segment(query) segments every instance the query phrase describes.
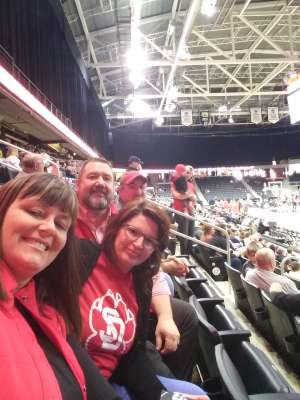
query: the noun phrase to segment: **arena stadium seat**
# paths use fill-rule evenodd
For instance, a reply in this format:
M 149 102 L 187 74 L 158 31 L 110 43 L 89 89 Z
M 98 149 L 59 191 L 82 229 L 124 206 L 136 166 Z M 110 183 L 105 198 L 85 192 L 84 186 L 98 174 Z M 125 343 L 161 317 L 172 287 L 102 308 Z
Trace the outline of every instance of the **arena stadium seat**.
M 212 276 L 214 280 L 218 281 L 222 281 L 227 280 L 227 274 L 224 266 L 224 262 L 225 258 L 221 255 L 209 256 L 207 248 L 204 246 L 199 244 L 193 247 L 193 254 L 195 258 L 206 271 Z
M 246 400 L 289 399 L 300 399 L 300 395 L 292 393 L 292 389 L 288 383 L 281 375 L 276 368 L 264 354 L 264 353 L 250 343 L 245 341 L 240 343 L 228 351 L 223 343 L 215 345 L 215 355 L 217 367 L 224 389 L 224 398 L 235 400 Z
M 225 266 L 229 280 L 233 289 L 233 292 L 236 306 L 251 320 L 252 318 L 252 313 L 249 302 L 248 301 L 247 294 L 241 280 L 241 275 L 239 271 L 233 268 L 225 262 Z
M 299 375 L 300 371 L 300 323 L 299 317 L 296 317 L 280 309 L 272 303 L 268 295 L 264 292 L 262 292 L 262 297 L 269 314 L 271 326 L 272 326 L 276 348 L 287 361 L 295 370 Z
M 252 320 L 255 325 L 266 338 L 269 342 L 273 343 L 274 339 L 273 330 L 270 321 L 268 312 L 263 301 L 261 292 L 259 288 L 253 284 L 249 282 L 242 276 L 241 277 L 242 283 L 245 289 L 252 314 Z
M 189 282 L 193 282 L 195 288 L 198 289 L 198 287 L 200 287 L 202 283 L 206 282 L 207 280 L 205 277 L 204 279 L 198 278 L 187 278 L 174 276 L 173 279 L 175 291 L 178 297 L 184 301 L 188 301 L 190 296 L 194 294 L 195 294 L 191 287 L 190 288 Z M 198 293 L 201 293 L 201 298 L 203 295 L 203 290 L 202 292 L 199 288 Z M 206 296 L 206 292 L 204 297 L 208 297 L 210 296 Z
M 191 296 L 189 300 L 190 304 L 194 307 L 199 319 L 198 340 L 201 357 L 199 359 L 200 368 L 204 379 L 212 379 L 218 377 L 218 372 L 215 360 L 214 349 L 218 343 L 224 343 L 225 347 L 231 348 L 241 341 L 248 340 L 250 335 L 249 331 L 237 328 L 238 329 L 232 329 L 234 325 L 230 318 L 223 318 L 224 316 L 221 310 L 213 311 L 215 307 L 220 307 L 225 308 L 220 305 L 224 301 L 221 299 L 198 299 L 194 296 Z M 219 327 L 216 327 L 208 321 L 210 316 Z M 221 316 L 219 321 L 217 315 Z

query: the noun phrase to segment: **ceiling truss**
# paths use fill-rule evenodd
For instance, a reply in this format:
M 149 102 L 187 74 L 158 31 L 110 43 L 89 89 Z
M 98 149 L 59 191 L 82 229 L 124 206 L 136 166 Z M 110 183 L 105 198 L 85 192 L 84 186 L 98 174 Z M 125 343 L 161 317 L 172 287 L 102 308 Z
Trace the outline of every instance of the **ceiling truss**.
M 145 67 L 145 79 L 142 86 L 134 91 L 129 81 L 125 59 L 126 52 L 130 46 L 130 23 L 127 18 L 120 19 L 118 27 L 113 24 L 116 5 L 121 16 L 128 14 L 130 0 L 99 0 L 99 6 L 87 6 L 91 0 L 69 0 L 74 6 L 65 7 L 66 14 L 101 100 L 108 103 L 104 109 L 112 125 L 134 118 L 126 109 L 126 103 L 129 95 L 133 95 L 148 102 L 153 110 L 157 110 L 168 119 L 168 124 L 177 124 L 181 108 L 192 108 L 194 115 L 204 110 L 215 116 L 219 115 L 219 106 L 227 105 L 227 117 L 231 114 L 236 121 L 242 123 L 249 121 L 249 108 L 254 107 L 261 107 L 265 110 L 268 106 L 278 106 L 282 117 L 288 114 L 286 98 L 287 91 L 286 76 L 300 67 L 300 7 L 291 6 L 284 0 L 259 1 L 255 0 L 217 0 L 219 11 L 215 17 L 208 19 L 200 14 L 199 8 L 195 10 L 190 26 L 186 27 L 187 18 L 193 4 L 193 0 L 168 0 L 169 8 L 164 7 L 164 0 L 142 0 L 142 18 L 140 22 L 141 39 L 148 56 L 149 61 Z M 169 114 L 164 111 L 165 102 L 171 83 L 178 87 L 177 106 L 175 111 Z M 183 40 L 186 48 L 186 58 L 182 58 L 178 48 Z M 116 28 L 122 33 L 121 40 L 116 36 Z M 224 118 L 214 118 L 215 122 L 220 120 L 224 122 Z

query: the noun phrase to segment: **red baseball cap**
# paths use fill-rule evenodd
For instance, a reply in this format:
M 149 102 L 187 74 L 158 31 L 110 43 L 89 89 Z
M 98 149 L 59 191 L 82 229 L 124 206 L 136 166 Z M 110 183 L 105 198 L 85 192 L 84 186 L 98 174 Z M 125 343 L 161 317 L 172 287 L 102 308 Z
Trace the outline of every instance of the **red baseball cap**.
M 175 170 L 177 173 L 178 174 L 183 174 L 186 170 L 186 168 L 184 164 L 177 164 L 175 168 Z
M 131 183 L 138 178 L 142 179 L 145 183 L 147 182 L 147 178 L 139 171 L 126 171 L 122 176 L 120 181 L 120 185 L 126 184 L 130 184 Z

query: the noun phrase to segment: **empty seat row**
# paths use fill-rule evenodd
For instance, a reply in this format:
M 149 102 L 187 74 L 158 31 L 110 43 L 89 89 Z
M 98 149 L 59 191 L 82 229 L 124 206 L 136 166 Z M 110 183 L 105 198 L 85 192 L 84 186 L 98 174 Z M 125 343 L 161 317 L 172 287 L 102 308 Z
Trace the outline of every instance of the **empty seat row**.
M 196 312 L 199 320 L 198 339 L 199 356 L 198 360 L 204 388 L 208 390 L 211 400 L 223 399 L 227 400 L 234 399 L 269 399 L 271 395 L 279 399 L 300 399 L 300 395 L 293 394 L 290 386 L 266 356 L 250 342 L 250 332 L 244 329 L 230 311 L 225 308 L 223 299 L 218 296 L 218 292 L 209 282 L 199 267 L 193 265 L 186 278 L 175 278 L 175 286 L 177 294 L 192 305 Z M 239 388 L 238 394 L 243 393 L 243 397 L 235 397 L 236 392 L 231 390 L 232 383 L 236 381 Z M 227 379 L 227 369 L 223 367 L 229 363 L 233 373 L 231 379 Z

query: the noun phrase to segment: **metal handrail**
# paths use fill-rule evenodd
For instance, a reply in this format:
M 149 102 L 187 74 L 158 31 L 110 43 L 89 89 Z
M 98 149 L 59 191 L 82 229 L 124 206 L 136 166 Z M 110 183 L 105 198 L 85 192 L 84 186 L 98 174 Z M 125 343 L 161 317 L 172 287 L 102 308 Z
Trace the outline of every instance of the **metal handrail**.
M 26 88 L 53 114 L 63 122 L 64 124 L 73 129 L 71 119 L 65 116 L 45 94 L 32 82 L 16 64 L 14 58 L 8 53 L 4 47 L 0 45 L 0 65 L 4 64 L 5 69 L 8 69 L 12 76 Z
M 48 162 L 52 164 L 58 168 L 59 168 L 58 164 L 56 162 L 49 158 L 41 156 L 43 155 L 41 154 L 33 153 L 23 148 L 13 144 L 4 140 L 0 139 L 0 143 L 2 143 L 9 147 L 11 147 L 19 151 L 32 155 L 36 155 L 40 156 L 43 160 Z M 12 165 L 8 164 L 6 164 L 10 166 Z
M 230 266 L 231 264 L 230 245 L 230 241 L 228 232 L 224 229 L 216 225 L 210 223 L 198 217 L 196 218 L 190 215 L 174 209 L 158 201 L 150 200 L 152 199 L 146 199 L 150 202 L 166 210 L 176 214 L 184 217 L 189 220 L 199 222 L 218 230 L 224 234 L 226 238 L 226 250 L 209 244 L 185 234 L 176 231 L 170 228 L 170 232 L 178 236 L 189 240 L 196 244 L 200 244 L 208 248 L 210 248 L 223 254 L 227 255 L 227 261 Z

